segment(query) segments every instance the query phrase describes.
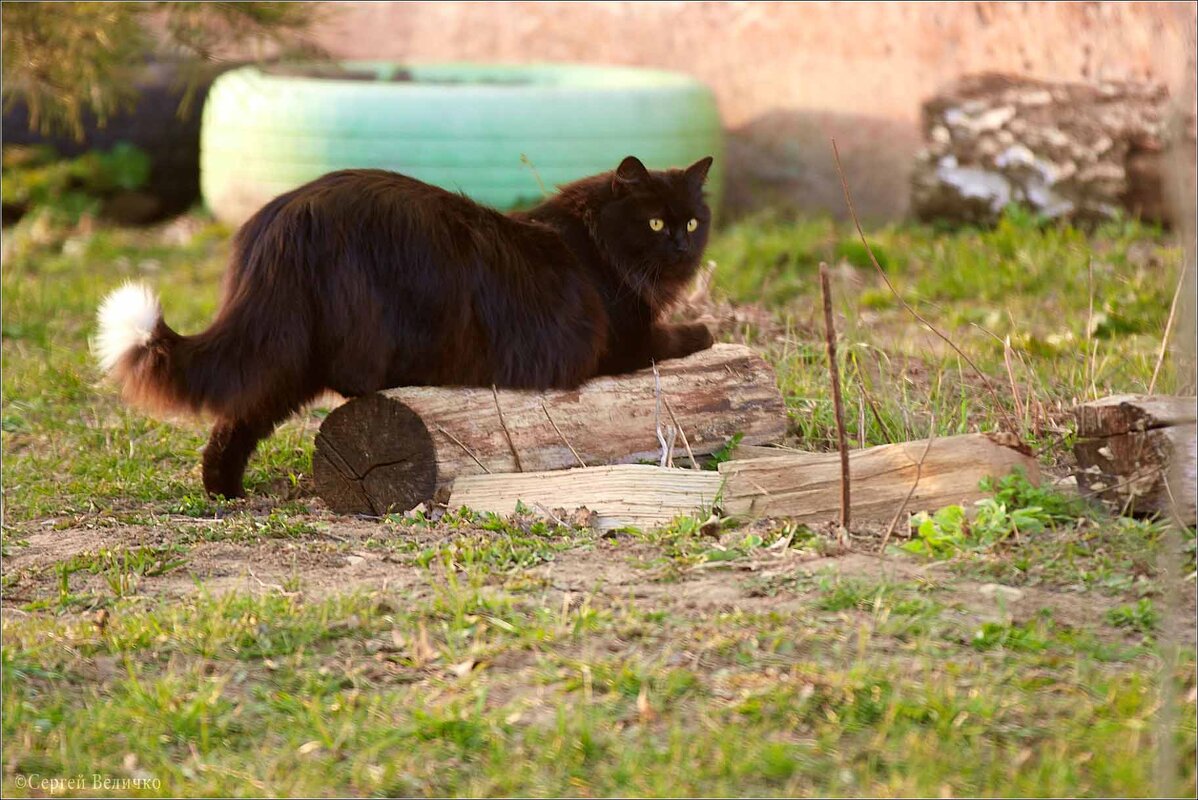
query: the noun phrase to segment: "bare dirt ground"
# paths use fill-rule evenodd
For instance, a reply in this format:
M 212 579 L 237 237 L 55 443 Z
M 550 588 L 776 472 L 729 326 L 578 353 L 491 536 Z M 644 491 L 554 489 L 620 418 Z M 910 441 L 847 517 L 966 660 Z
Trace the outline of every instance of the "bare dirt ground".
M 633 601 L 686 618 L 729 612 L 794 612 L 817 601 L 825 592 L 815 582 L 802 577 L 826 576 L 875 584 L 915 584 L 935 587 L 938 601 L 975 621 L 1023 622 L 1042 609 L 1051 609 L 1056 621 L 1074 627 L 1093 626 L 1122 599 L 1058 588 L 1005 586 L 961 577 L 948 564 L 875 554 L 877 539 L 866 534 L 844 548 L 831 540 L 813 549 L 761 548 L 736 561 L 703 563 L 681 567 L 660 563 L 660 547 L 626 534 L 583 537 L 575 546 L 555 552 L 551 561 L 500 575 L 503 581 L 517 573 L 549 594 L 550 606 L 570 596 L 597 595 L 612 603 Z M 184 564 L 178 568 L 136 576 L 133 596 L 169 599 L 197 594 L 293 592 L 311 601 L 346 593 L 380 591 L 418 601 L 435 594 L 437 574 L 414 563 L 413 552 L 461 537 L 490 538 L 491 532 L 397 527 L 321 513 L 308 517 L 312 531 L 294 537 L 207 541 L 223 520 L 170 517 L 167 525 L 113 525 L 54 528 L 51 520 L 4 560 L 6 615 L 17 605 L 52 600 L 61 591 L 58 566 L 74 558 L 189 542 Z M 106 595 L 106 575 L 80 570 L 70 576 L 70 591 L 80 595 Z M 747 528 L 722 535 L 725 542 L 745 537 Z M 1191 619 L 1195 611 L 1192 591 L 1182 612 Z M 1185 626 L 1185 645 L 1194 644 L 1193 626 Z M 769 521 L 754 526 L 768 529 Z

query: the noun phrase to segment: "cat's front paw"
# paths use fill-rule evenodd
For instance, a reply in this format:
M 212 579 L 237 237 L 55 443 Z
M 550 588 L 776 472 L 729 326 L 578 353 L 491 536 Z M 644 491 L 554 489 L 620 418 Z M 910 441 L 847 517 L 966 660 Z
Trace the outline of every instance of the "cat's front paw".
M 683 357 L 710 348 L 714 343 L 714 338 L 707 326 L 701 323 L 689 323 L 676 327 L 674 334 L 676 357 Z
M 694 340 L 695 346 L 693 352 L 710 348 L 715 342 L 713 335 L 708 327 L 702 323 L 694 323 Z

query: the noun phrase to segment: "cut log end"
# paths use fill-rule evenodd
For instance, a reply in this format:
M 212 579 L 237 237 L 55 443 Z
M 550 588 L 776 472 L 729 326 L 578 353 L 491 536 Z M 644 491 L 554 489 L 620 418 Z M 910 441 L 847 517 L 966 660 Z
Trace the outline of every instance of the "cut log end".
M 1110 503 L 1122 513 L 1171 518 L 1192 526 L 1195 522 L 1195 397 L 1119 395 L 1083 404 L 1074 411 L 1079 431 L 1074 453 L 1078 463 L 1076 478 L 1082 491 Z
M 437 464 L 432 435 L 419 415 L 402 402 L 371 395 L 342 406 L 330 413 L 317 435 L 313 461 L 314 479 L 318 493 L 336 513 L 381 516 L 392 511 L 404 511 L 432 498 L 437 486 Z

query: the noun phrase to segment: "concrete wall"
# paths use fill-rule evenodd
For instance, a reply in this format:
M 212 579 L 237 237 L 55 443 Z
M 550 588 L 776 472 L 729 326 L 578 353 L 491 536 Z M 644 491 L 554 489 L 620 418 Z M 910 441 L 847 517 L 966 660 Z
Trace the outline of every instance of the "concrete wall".
M 984 71 L 1016 72 L 1047 80 L 1153 79 L 1179 88 L 1194 64 L 1195 3 L 1013 3 L 818 2 L 348 3 L 332 5 L 315 38 L 338 57 L 411 61 L 487 60 L 509 62 L 556 60 L 662 67 L 690 73 L 714 87 L 729 134 L 729 207 L 741 211 L 780 201 L 810 211 L 842 212 L 843 204 L 832 164 L 829 139 L 836 137 L 861 213 L 873 218 L 894 218 L 907 212 L 910 162 L 921 141 L 918 106 L 925 97 L 962 74 Z

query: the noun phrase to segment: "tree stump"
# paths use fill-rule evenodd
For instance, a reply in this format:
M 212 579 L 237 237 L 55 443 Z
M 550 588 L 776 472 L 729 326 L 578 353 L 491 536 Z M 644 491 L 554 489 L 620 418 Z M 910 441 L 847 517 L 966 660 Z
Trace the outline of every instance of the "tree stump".
M 1163 177 L 1168 174 L 1166 146 L 1172 137 L 1180 140 L 1177 147 L 1192 160 L 1195 134 L 1193 115 L 1178 131 L 1170 131 L 1169 97 L 1165 86 L 1130 82 L 1104 82 L 1093 85 L 1048 83 L 998 74 L 968 76 L 922 105 L 925 148 L 917 157 L 913 174 L 913 209 L 921 219 L 983 224 L 993 223 L 1008 203 L 1018 203 L 1041 215 L 1081 222 L 1108 220 L 1122 211 L 1153 221 L 1170 222 Z
M 1195 525 L 1195 485 L 1196 399 L 1192 397 L 1117 395 L 1081 405 L 1075 410 L 1078 432 L 1074 451 L 1078 464 L 1076 475 L 1080 489 L 1111 503 L 1121 511 L 1139 515 L 1160 515 L 1190 525 Z M 1170 467 L 1179 466 L 1177 481 L 1169 482 Z
M 317 492 L 336 512 L 375 515 L 407 510 L 423 502 L 444 502 L 454 479 L 462 475 L 529 472 L 659 460 L 662 448 L 657 434 L 676 424 L 681 431 L 672 448 L 675 457 L 687 456 L 686 443 L 696 457 L 713 453 L 739 433 L 748 445 L 781 441 L 786 431 L 787 416 L 773 370 L 749 347 L 718 344 L 704 352 L 658 364 L 659 381 L 651 370 L 591 380 L 576 390 L 537 392 L 480 388 L 409 387 L 383 391 L 350 401 L 330 413 L 317 433 L 313 467 Z

